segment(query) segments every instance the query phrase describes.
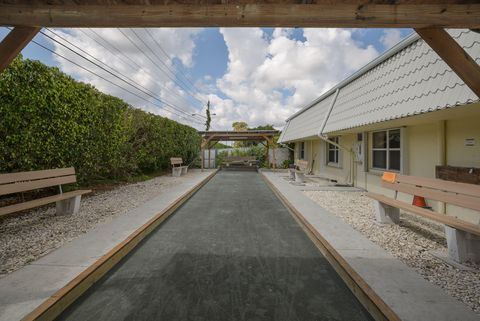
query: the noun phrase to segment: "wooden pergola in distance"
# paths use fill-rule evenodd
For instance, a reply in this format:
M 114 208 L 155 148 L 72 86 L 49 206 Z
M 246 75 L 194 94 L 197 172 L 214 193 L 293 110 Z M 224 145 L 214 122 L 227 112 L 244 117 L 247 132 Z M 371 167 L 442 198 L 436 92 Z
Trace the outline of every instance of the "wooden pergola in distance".
M 206 149 L 210 150 L 214 143 L 221 141 L 252 141 L 261 143 L 265 142 L 267 156 L 267 160 L 270 147 L 272 147 L 274 160 L 273 164 L 274 168 L 276 166 L 275 151 L 276 145 L 274 141 L 274 136 L 279 134 L 279 130 L 248 130 L 246 131 L 201 131 L 198 133 L 202 136 L 201 151 L 201 166 L 203 171 L 204 165 L 204 150 Z M 209 157 L 210 160 L 210 154 Z

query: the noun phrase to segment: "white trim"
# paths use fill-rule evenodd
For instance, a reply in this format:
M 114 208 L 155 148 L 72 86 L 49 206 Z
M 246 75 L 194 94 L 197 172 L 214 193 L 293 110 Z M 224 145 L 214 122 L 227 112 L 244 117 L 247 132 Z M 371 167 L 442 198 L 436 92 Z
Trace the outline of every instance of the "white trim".
M 299 141 L 299 156 L 298 158 L 302 160 L 305 160 L 306 152 L 306 146 L 305 141 L 301 141 L 300 143 Z M 302 147 L 303 145 L 303 149 Z
M 283 143 L 283 137 L 284 137 L 287 130 L 290 124 L 290 121 L 287 121 L 287 122 L 283 129 L 282 128 L 282 132 L 278 140 L 278 143 Z
M 338 87 L 334 95 L 331 103 L 327 112 L 320 128 L 318 132 L 318 136 L 321 136 L 329 118 L 335 104 L 340 90 Z
M 325 161 L 327 166 L 338 167 L 342 167 L 341 164 L 341 157 L 340 155 L 341 149 L 337 146 L 327 142 L 326 147 L 326 157 Z M 329 154 L 330 156 L 330 151 L 336 151 L 336 160 L 338 161 L 334 162 L 330 161 Z M 337 144 L 340 144 L 340 136 L 335 136 L 330 138 L 330 140 L 331 140 Z M 330 146 L 333 146 L 333 149 L 330 148 Z
M 378 171 L 376 172 L 385 171 L 390 171 L 400 173 L 404 173 L 404 166 L 403 162 L 404 158 L 403 153 L 404 155 L 404 145 L 403 140 L 405 135 L 401 133 L 403 132 L 401 127 L 399 128 L 391 128 L 371 131 L 372 139 L 371 149 L 369 151 L 372 161 L 371 167 L 369 167 L 369 171 Z M 374 167 L 374 156 L 373 158 L 374 151 L 385 151 L 386 163 L 386 168 L 382 168 Z M 389 135 L 390 131 L 394 131 L 398 129 L 400 136 L 400 147 L 396 148 L 389 148 Z M 391 169 L 390 166 L 390 151 L 400 151 L 400 170 Z M 385 132 L 386 136 L 385 140 L 386 148 L 374 148 L 374 141 L 373 134 L 381 132 Z
M 368 166 L 369 158 L 368 154 L 369 154 L 368 150 L 368 146 L 369 138 L 368 132 L 362 132 L 362 140 L 363 156 L 363 160 L 362 169 L 364 173 L 368 172 Z
M 407 129 L 405 126 L 400 128 L 400 142 L 401 152 L 400 150 L 401 156 L 400 162 L 401 170 L 401 174 L 406 175 L 410 174 L 409 173 L 408 160 L 408 153 L 407 142 L 408 144 L 407 135 Z

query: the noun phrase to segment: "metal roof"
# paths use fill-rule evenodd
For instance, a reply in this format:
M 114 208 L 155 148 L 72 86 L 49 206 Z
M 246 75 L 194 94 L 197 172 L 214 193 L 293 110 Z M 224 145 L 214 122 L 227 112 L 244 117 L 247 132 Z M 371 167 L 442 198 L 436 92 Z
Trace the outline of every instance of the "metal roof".
M 317 114 L 321 117 L 325 112 L 322 102 L 330 100 L 332 93 L 338 89 L 339 94 L 324 128 L 323 133 L 327 133 L 428 112 L 473 102 L 479 99 L 435 52 L 417 35 L 413 34 L 333 88 L 310 104 L 303 108 L 288 119 L 289 125 L 282 141 L 286 141 L 304 138 L 311 136 L 311 130 L 302 131 L 304 114 Z M 448 31 L 457 42 L 478 62 L 480 62 L 480 34 L 467 30 L 454 29 Z M 317 122 L 317 128 L 321 129 L 322 121 Z M 290 135 L 289 130 L 295 134 Z
M 282 136 L 279 138 L 279 142 L 290 141 L 311 136 L 316 136 L 323 121 L 327 113 L 334 95 L 333 93 L 327 97 L 313 105 L 314 108 L 309 108 L 307 109 L 296 117 L 289 120 L 288 127 L 286 125 L 282 132 Z

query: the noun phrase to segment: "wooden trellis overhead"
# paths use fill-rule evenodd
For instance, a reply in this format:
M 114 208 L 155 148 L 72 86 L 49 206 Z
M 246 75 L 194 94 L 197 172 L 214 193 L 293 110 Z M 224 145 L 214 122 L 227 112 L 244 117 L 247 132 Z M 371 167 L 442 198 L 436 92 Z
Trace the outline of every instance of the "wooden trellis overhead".
M 263 145 L 265 145 L 267 149 L 267 158 L 268 156 L 268 150 L 273 147 L 273 156 L 274 160 L 273 165 L 275 169 L 276 164 L 275 155 L 275 146 L 274 137 L 281 133 L 277 130 L 247 130 L 245 131 L 200 131 L 199 133 L 202 137 L 201 150 L 201 154 L 202 170 L 204 165 L 204 150 L 206 149 L 210 150 L 211 146 L 211 143 L 215 143 L 221 141 L 246 141 L 267 142 Z
M 130 0 L 126 1 L 92 0 L 81 1 L 69 0 L 0 0 L 0 25 L 66 27 L 236 27 L 240 26 L 293 27 L 406 27 L 414 28 L 429 27 L 457 27 L 480 28 L 480 3 L 476 0 L 262 0 L 161 0 Z
M 203 141 L 206 144 L 211 141 L 266 141 L 272 142 L 274 136 L 279 135 L 279 130 L 248 130 L 246 131 L 209 131 L 207 132 L 203 131 L 199 132 L 203 139 Z
M 480 29 L 480 0 L 279 0 L 121 0 L 117 1 L 105 0 L 0 0 L 0 25 L 7 25 L 16 27 L 11 33 L 16 33 L 14 37 L 7 37 L 0 45 L 0 72 L 9 64 L 38 31 L 40 27 L 245 27 L 249 26 L 264 27 L 322 27 L 391 28 L 405 27 L 414 28 L 422 37 L 474 92 L 480 97 L 480 66 L 441 28 L 459 28 Z

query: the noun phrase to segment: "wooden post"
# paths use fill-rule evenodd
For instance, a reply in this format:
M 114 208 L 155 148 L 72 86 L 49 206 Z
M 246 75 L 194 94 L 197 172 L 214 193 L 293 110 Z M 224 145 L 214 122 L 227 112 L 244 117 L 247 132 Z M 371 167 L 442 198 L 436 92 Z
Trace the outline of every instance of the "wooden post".
M 3 40 L 0 44 L 0 72 L 2 72 L 14 59 L 33 38 L 39 32 L 41 28 L 37 27 L 15 27 Z
M 201 146 L 201 170 L 203 173 L 204 169 L 204 147 L 205 141 L 202 141 Z
M 276 146 L 274 142 L 273 143 L 273 148 L 272 152 L 273 156 L 273 168 L 275 172 L 276 166 L 276 153 L 275 155 Z
M 480 66 L 444 29 L 438 28 L 417 28 L 415 30 L 423 39 L 452 69 L 479 98 L 480 96 Z
M 201 159 L 202 163 L 201 166 L 202 172 L 204 169 L 204 150 L 206 146 L 208 149 L 210 141 L 216 136 L 214 135 L 213 135 L 207 138 L 203 138 L 203 141 L 201 145 Z M 210 155 L 209 156 L 210 158 Z
M 211 168 L 211 154 L 210 143 L 208 146 L 208 168 Z
M 267 168 L 270 168 L 269 153 L 270 146 L 268 137 L 264 136 L 263 136 L 266 142 L 266 156 Z
M 273 159 L 272 164 L 273 169 L 275 172 L 276 166 L 276 162 L 275 147 L 275 143 L 273 139 L 273 136 L 272 138 L 265 136 L 265 138 L 267 141 L 268 147 L 267 152 L 268 158 L 269 156 L 269 150 L 271 145 L 272 147 L 272 155 Z

